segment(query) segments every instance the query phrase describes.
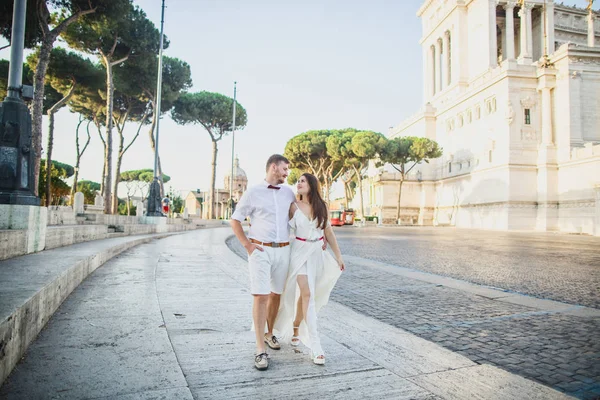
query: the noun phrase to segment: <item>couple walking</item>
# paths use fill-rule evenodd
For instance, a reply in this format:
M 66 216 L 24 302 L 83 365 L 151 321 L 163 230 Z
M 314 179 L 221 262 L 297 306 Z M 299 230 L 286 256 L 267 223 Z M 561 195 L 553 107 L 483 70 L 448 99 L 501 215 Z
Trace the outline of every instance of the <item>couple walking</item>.
M 265 344 L 276 350 L 280 349 L 279 339 L 273 333 L 277 332 L 282 342 L 297 346 L 301 342 L 310 348 L 313 362 L 320 365 L 325 364 L 325 356 L 321 346 L 317 326 L 317 312 L 327 302 L 332 289 L 345 267 L 333 230 L 328 222 L 328 209 L 320 194 L 318 181 L 312 174 L 304 173 L 297 182 L 297 198 L 289 187 L 283 185 L 289 173 L 289 161 L 281 155 L 275 154 L 268 159 L 266 166 L 266 178 L 262 183 L 248 189 L 243 195 L 232 216 L 231 225 L 236 236 L 248 253 L 250 288 L 253 299 L 253 322 L 255 327 L 256 341 L 255 367 L 260 370 L 268 369 L 269 362 Z M 250 217 L 250 226 L 248 237 L 244 232 L 241 222 Z M 336 260 L 325 250 L 327 243 L 332 247 Z M 290 227 L 295 231 L 290 242 Z

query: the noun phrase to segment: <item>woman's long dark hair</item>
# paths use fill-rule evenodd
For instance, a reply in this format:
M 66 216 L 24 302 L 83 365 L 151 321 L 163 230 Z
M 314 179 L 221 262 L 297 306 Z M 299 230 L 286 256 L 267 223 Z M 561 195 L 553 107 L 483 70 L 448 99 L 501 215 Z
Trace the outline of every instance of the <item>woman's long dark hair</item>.
M 319 183 L 316 177 L 309 173 L 302 174 L 306 179 L 308 183 L 310 190 L 308 194 L 308 200 L 312 210 L 312 218 L 317 218 L 317 227 L 324 229 L 326 228 L 328 219 L 327 206 L 321 196 L 320 187 Z M 302 200 L 302 195 L 300 195 L 300 200 Z

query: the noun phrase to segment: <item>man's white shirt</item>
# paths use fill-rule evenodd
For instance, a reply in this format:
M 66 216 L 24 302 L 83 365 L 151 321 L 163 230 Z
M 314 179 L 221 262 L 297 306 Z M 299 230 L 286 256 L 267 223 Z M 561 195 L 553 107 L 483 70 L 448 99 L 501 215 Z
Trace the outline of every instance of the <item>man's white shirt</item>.
M 289 239 L 289 212 L 290 204 L 295 201 L 295 195 L 290 187 L 282 185 L 276 186 L 280 189 L 272 189 L 268 188 L 269 184 L 264 180 L 261 184 L 251 187 L 245 192 L 237 205 L 232 217 L 241 222 L 250 217 L 250 227 L 248 237 L 263 242 L 287 242 Z

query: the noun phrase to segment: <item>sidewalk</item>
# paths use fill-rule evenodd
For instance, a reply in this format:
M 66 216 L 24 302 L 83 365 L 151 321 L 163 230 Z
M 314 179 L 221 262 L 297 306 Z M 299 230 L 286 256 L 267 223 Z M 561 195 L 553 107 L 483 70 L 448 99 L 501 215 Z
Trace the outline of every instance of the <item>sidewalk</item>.
M 224 244 L 231 231 L 227 229 L 210 229 L 191 232 L 136 247 L 110 261 L 83 282 L 63 304 L 0 389 L 0 397 L 10 399 L 43 399 L 47 398 L 76 399 L 216 399 L 269 398 L 412 399 L 559 399 L 568 397 L 547 387 L 489 365 L 480 365 L 457 353 L 332 301 L 322 312 L 320 318 L 323 345 L 327 354 L 327 366 L 315 366 L 304 352 L 297 353 L 287 345 L 279 351 L 271 351 L 270 369 L 261 373 L 253 368 L 254 334 L 250 332 L 251 298 L 247 289 L 246 264 Z

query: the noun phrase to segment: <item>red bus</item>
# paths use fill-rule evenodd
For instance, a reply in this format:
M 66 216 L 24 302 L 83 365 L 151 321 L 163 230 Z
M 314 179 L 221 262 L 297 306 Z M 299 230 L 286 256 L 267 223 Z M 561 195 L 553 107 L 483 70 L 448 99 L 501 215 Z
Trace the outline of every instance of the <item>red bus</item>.
M 333 226 L 343 226 L 344 224 L 344 211 L 340 210 L 333 210 L 329 212 L 330 216 L 330 224 Z
M 330 216 L 330 223 L 332 226 L 336 226 L 353 225 L 354 221 L 354 210 L 333 210 L 329 212 Z

